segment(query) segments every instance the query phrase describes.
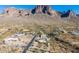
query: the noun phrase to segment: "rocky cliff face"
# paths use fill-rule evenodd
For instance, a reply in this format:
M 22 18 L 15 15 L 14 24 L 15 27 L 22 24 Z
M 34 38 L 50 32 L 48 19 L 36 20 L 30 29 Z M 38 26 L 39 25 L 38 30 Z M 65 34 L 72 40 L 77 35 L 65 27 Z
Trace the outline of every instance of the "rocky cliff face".
M 53 15 L 57 15 L 57 12 L 51 9 L 51 7 L 47 5 L 40 5 L 36 6 L 33 10 L 32 8 L 32 12 L 31 10 L 32 14 L 42 14 Z

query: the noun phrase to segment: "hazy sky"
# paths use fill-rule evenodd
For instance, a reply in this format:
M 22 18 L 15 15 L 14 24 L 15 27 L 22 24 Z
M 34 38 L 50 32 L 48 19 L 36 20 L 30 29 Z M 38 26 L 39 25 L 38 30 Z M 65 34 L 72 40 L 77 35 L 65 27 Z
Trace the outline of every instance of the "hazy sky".
M 75 13 L 79 14 L 79 5 L 52 5 L 52 7 L 51 5 L 52 9 L 63 12 L 64 11 L 70 10 L 69 9 L 74 11 Z M 0 5 L 0 12 L 1 12 L 6 8 L 10 7 L 14 7 L 18 9 L 18 8 L 21 9 L 32 9 L 36 6 L 34 5 Z

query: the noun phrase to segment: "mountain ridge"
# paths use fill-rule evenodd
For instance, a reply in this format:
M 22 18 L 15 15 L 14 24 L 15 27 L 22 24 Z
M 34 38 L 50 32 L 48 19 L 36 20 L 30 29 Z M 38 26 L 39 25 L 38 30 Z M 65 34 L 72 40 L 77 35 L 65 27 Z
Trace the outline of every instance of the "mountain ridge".
M 63 17 L 67 16 L 68 17 L 72 15 L 72 13 L 75 17 L 76 15 L 72 10 L 68 10 L 68 11 L 64 13 L 59 11 L 57 11 L 51 8 L 51 6 L 47 5 L 37 5 L 36 7 L 30 10 L 25 9 L 21 9 L 21 10 L 13 7 L 9 7 L 4 10 L 4 14 L 6 14 L 10 16 L 10 15 L 13 16 L 11 15 L 22 16 L 26 16 L 32 14 L 46 14 L 50 16 L 56 16 Z

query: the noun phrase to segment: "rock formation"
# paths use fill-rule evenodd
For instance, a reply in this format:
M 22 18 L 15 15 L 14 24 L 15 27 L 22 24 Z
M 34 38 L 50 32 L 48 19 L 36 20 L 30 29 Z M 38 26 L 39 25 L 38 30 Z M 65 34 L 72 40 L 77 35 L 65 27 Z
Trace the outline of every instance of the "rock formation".
M 76 17 L 76 15 L 73 11 L 69 10 L 68 11 L 62 14 L 61 17 Z
M 57 15 L 57 12 L 51 9 L 51 7 L 47 5 L 40 5 L 36 6 L 33 10 L 32 8 L 32 12 L 31 10 L 32 14 L 42 14 L 53 15 Z
M 10 16 L 24 16 L 29 15 L 29 12 L 26 10 L 19 10 L 15 8 L 12 7 L 10 8 L 5 9 L 5 14 L 6 14 Z
M 6 8 L 5 10 L 5 14 L 10 15 L 8 16 L 18 15 L 19 14 L 17 9 L 16 9 L 12 7 L 10 8 Z

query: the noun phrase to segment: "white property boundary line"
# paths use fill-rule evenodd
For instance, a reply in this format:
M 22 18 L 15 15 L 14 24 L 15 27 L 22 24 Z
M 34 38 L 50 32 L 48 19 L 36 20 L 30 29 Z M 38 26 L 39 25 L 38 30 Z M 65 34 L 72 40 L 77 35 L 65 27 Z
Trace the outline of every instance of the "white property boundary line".
M 0 5 L 79 5 L 79 0 L 0 0 Z

